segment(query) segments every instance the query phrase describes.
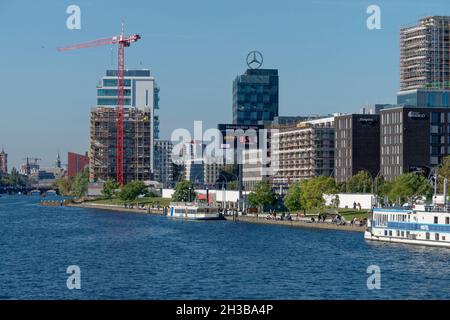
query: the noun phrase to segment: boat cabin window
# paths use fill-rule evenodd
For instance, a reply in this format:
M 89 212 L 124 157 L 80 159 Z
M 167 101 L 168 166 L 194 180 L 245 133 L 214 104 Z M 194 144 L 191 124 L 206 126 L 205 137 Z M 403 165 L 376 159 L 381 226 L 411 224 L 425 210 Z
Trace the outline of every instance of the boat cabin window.
M 376 214 L 375 217 L 376 226 L 382 227 L 386 227 L 387 226 L 388 218 L 388 214 Z
M 426 234 L 426 240 L 430 240 L 430 234 L 428 231 Z
M 434 224 L 438 224 L 438 217 L 435 216 L 434 219 Z
M 445 220 L 445 224 L 450 224 L 450 218 L 448 217 L 446 217 Z
M 438 241 L 439 241 L 440 237 L 439 238 L 439 233 L 435 233 L 435 240 Z

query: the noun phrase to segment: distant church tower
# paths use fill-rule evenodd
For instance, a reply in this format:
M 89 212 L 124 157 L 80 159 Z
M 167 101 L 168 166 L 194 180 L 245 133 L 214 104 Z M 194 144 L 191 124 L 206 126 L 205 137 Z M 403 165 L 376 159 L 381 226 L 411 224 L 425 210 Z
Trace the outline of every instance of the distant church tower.
M 61 161 L 59 152 L 58 152 L 55 164 L 57 168 L 61 168 Z
M 5 152 L 3 147 L 2 145 L 2 149 L 0 153 L 0 176 L 5 176 L 8 174 L 7 161 L 8 154 Z

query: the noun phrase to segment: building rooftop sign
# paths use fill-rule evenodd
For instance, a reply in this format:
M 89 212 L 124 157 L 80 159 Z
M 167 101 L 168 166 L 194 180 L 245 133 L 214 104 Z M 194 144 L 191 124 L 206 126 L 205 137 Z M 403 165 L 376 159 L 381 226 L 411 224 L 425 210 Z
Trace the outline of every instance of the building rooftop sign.
M 426 119 L 427 115 L 425 113 L 417 112 L 410 111 L 409 113 L 408 111 L 408 117 L 412 119 Z

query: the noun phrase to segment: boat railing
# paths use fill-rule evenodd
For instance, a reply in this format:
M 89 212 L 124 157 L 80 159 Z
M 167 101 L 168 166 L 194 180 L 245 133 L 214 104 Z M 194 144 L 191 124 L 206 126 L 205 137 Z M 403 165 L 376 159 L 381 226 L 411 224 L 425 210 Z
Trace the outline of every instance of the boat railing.
M 177 207 L 175 206 L 186 207 L 192 206 L 203 207 L 216 207 L 213 205 L 208 204 L 205 202 L 172 202 L 171 201 L 170 206 Z
M 431 206 L 425 206 L 425 212 L 435 212 L 450 213 L 450 208 L 448 207 L 442 207 L 430 205 Z

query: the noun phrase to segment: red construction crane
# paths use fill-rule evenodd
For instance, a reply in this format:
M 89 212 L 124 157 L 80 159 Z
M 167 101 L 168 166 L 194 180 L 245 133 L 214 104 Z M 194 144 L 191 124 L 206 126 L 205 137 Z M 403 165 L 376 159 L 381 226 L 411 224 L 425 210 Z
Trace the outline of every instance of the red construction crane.
M 116 120 L 116 182 L 120 185 L 124 185 L 124 48 L 129 47 L 132 43 L 137 41 L 141 38 L 139 34 L 134 34 L 125 38 L 122 30 L 121 35 L 112 37 L 95 40 L 87 42 L 59 48 L 57 50 L 61 52 L 78 49 L 87 48 L 105 45 L 118 44 L 118 69 L 117 76 L 118 80 L 117 87 L 118 92 L 117 95 Z

